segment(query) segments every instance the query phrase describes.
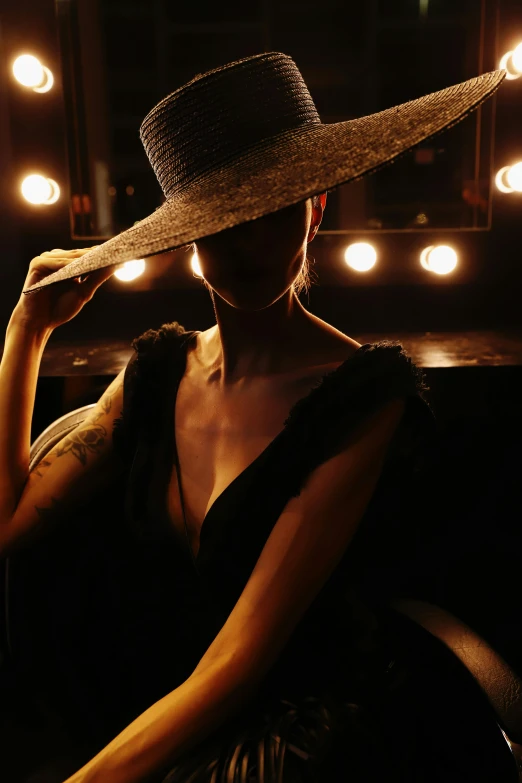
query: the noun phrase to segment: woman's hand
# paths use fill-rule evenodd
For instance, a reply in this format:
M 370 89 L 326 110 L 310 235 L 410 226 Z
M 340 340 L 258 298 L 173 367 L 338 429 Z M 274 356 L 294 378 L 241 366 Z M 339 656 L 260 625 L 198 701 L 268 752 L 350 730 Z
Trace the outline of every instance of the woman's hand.
M 97 290 L 122 264 L 96 270 L 81 278 L 77 277 L 55 283 L 39 291 L 29 294 L 22 293 L 9 321 L 37 331 L 50 331 L 74 318 L 87 302 L 91 300 Z M 24 286 L 26 288 L 38 282 L 43 278 L 84 255 L 92 248 L 84 248 L 75 250 L 66 250 L 58 249 L 47 251 L 32 259 Z

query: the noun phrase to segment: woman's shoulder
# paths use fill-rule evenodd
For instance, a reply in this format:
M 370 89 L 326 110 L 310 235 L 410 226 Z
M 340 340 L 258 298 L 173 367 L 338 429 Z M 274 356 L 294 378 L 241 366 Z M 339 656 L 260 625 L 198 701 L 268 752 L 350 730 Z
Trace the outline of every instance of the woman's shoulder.
M 415 363 L 411 355 L 399 340 L 383 339 L 377 341 L 364 342 L 354 351 L 350 357 L 325 378 L 321 385 L 320 398 L 320 406 L 325 414 L 325 418 L 339 423 L 346 419 L 350 420 L 354 417 L 367 415 L 394 399 L 401 398 L 407 402 L 402 424 L 432 430 L 435 422 L 434 415 L 428 400 L 430 390 L 423 368 Z
M 291 413 L 290 420 L 299 419 L 302 412 L 320 414 L 318 418 L 334 420 L 345 414 L 352 415 L 356 410 L 360 413 L 367 412 L 395 397 L 415 397 L 425 401 L 425 393 L 429 392 L 424 371 L 418 366 L 400 341 L 388 339 L 360 343 L 343 334 L 343 339 L 336 337 L 323 351 L 323 364 L 335 364 L 334 369 L 324 374 L 306 397 L 297 403 Z
M 309 327 L 303 336 L 303 340 L 306 344 L 306 358 L 310 365 L 317 365 L 338 364 L 344 361 L 357 351 L 362 346 L 359 342 L 338 329 L 331 324 L 309 313 L 310 318 Z
M 429 391 L 423 370 L 415 364 L 401 342 L 392 340 L 381 340 L 361 344 L 336 369 L 324 376 L 308 395 L 296 403 L 285 423 L 293 453 L 291 485 L 294 494 L 299 493 L 303 479 L 315 467 L 338 450 L 348 433 L 379 408 L 394 399 L 401 398 L 405 400 L 405 411 L 388 453 L 387 462 L 398 466 L 404 460 L 415 460 L 436 435 L 436 419 L 425 394 Z
M 424 373 L 400 341 L 392 339 L 382 339 L 375 341 L 359 341 L 341 331 L 327 322 L 314 316 L 310 333 L 306 348 L 309 365 L 335 366 L 334 370 L 325 374 L 320 383 L 322 397 L 339 395 L 340 402 L 348 389 L 355 389 L 374 384 L 376 392 L 385 393 L 387 388 L 392 393 L 394 386 L 402 387 L 407 396 L 421 394 L 429 390 L 425 383 Z

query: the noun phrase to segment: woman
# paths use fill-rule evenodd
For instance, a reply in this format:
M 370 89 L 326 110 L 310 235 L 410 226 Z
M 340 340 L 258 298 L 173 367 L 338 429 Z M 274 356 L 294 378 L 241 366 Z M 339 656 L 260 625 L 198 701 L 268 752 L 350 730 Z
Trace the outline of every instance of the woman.
M 188 332 L 175 321 L 134 340 L 131 361 L 98 403 L 96 410 L 54 455 L 86 449 L 86 429 L 117 424 L 101 449 L 128 471 L 126 518 L 145 548 L 155 542 L 172 579 L 173 598 L 159 622 L 152 647 L 129 632 L 127 663 L 143 667 L 126 709 L 135 719 L 67 781 L 192 781 L 313 781 L 382 779 L 382 761 L 386 759 L 388 780 L 405 780 L 410 761 L 394 748 L 393 730 L 377 735 L 397 683 L 394 660 L 379 609 L 386 603 L 386 552 L 401 530 L 382 524 L 398 486 L 408 488 L 421 442 L 431 433 L 433 417 L 422 397 L 423 377 L 400 346 L 389 342 L 362 345 L 305 309 L 296 294 L 309 245 L 320 226 L 329 188 L 375 169 L 464 115 L 495 90 L 502 75 L 473 81 L 366 119 L 323 126 L 295 64 L 288 56 L 271 52 L 240 61 L 200 76 L 159 103 L 142 123 L 142 140 L 166 196 L 166 203 L 138 225 L 78 258 L 58 249 L 34 258 L 24 291 L 13 315 L 12 325 L 45 333 L 73 317 L 122 260 L 195 243 L 203 276 L 214 305 L 217 325 L 203 332 Z M 40 492 L 56 464 L 51 460 L 39 477 Z M 47 288 L 50 284 L 67 280 L 69 288 Z M 153 670 L 142 664 L 147 646 Z M 14 542 L 17 515 L 9 528 Z

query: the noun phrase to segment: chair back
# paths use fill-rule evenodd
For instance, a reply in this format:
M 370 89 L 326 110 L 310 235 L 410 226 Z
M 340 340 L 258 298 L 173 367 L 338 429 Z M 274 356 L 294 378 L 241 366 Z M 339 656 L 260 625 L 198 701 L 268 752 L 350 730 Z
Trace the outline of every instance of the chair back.
M 93 403 L 81 407 L 65 414 L 50 424 L 36 439 L 32 444 L 30 450 L 30 463 L 29 470 L 31 471 L 52 448 L 58 442 L 77 426 L 88 416 L 89 412 L 97 404 Z
M 522 782 L 522 679 L 508 663 L 477 633 L 464 622 L 445 609 L 427 602 L 413 599 L 401 599 L 390 604 L 391 608 L 416 623 L 451 651 L 480 688 L 510 749 L 517 767 L 519 778 Z

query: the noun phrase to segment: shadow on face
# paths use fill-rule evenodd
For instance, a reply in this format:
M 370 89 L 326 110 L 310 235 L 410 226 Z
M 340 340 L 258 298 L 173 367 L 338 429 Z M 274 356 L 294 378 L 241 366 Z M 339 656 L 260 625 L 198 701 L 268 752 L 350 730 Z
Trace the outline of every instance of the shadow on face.
M 248 310 L 259 310 L 268 307 L 284 295 L 297 277 L 305 260 L 312 213 L 311 199 L 299 203 L 260 218 L 231 228 L 197 241 L 197 250 L 202 276 L 211 290 L 234 308 Z

